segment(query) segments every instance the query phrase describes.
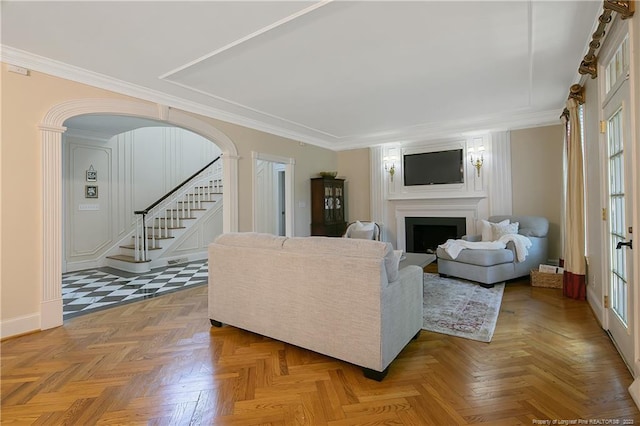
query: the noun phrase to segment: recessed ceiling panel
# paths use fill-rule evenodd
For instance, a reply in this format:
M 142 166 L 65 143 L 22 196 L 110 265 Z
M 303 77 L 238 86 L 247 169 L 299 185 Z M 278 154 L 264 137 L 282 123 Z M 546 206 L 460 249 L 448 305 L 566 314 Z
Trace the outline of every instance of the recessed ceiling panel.
M 346 137 L 367 132 L 377 132 L 447 119 L 452 115 L 477 115 L 489 110 L 504 110 L 529 107 L 529 61 L 527 3 L 467 3 L 462 15 L 458 3 L 408 2 L 334 2 L 170 76 L 170 80 L 203 93 L 339 137 Z

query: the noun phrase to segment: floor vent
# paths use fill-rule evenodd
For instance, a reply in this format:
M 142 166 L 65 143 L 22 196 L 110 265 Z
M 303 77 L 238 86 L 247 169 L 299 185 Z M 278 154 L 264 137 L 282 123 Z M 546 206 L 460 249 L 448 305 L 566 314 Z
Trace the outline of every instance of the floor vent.
M 168 266 L 169 265 L 173 265 L 182 263 L 186 263 L 189 261 L 187 257 L 183 257 L 183 258 L 172 259 L 167 261 Z

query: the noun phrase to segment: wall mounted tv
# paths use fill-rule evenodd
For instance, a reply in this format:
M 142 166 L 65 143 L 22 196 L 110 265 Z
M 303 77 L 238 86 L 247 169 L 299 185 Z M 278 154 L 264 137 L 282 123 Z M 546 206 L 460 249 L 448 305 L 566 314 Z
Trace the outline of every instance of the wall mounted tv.
M 464 183 L 463 156 L 463 149 L 457 149 L 451 150 L 431 152 L 404 155 L 404 186 L 448 184 Z

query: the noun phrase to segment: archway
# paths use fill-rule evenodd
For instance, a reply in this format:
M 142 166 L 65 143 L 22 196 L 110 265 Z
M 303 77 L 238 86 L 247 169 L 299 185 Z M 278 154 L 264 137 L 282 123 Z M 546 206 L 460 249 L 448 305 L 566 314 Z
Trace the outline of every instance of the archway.
M 237 174 L 238 158 L 236 146 L 229 137 L 211 125 L 184 112 L 161 105 L 137 101 L 110 99 L 81 99 L 63 102 L 51 108 L 45 116 L 39 127 L 41 132 L 43 193 L 42 215 L 43 237 L 40 326 L 42 330 L 62 325 L 63 311 L 61 292 L 61 254 L 62 238 L 61 234 L 62 212 L 62 134 L 66 129 L 62 124 L 69 118 L 80 115 L 93 114 L 107 114 L 131 116 L 162 121 L 189 130 L 215 142 L 221 148 L 223 163 L 223 232 L 238 231 L 238 199 Z

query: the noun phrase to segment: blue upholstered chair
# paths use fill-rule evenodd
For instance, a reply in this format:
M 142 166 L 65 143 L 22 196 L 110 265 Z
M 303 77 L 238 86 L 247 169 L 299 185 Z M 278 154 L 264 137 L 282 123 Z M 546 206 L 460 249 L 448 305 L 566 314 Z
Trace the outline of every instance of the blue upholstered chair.
M 540 264 L 548 263 L 548 246 L 547 235 L 549 226 L 547 218 L 535 216 L 492 216 L 487 221 L 497 223 L 507 219 L 512 223 L 519 222 L 518 234 L 528 237 L 532 243 L 525 260 L 518 263 L 513 242 L 508 243 L 506 248 L 494 250 L 476 249 L 463 249 L 455 259 L 450 256 L 441 248 L 437 248 L 437 257 L 438 273 L 442 276 L 451 276 L 477 282 L 486 287 L 491 287 L 495 284 L 530 274 L 530 269 L 537 269 Z M 471 241 L 481 241 L 481 235 L 465 236 L 462 238 Z
M 349 224 L 346 229 L 343 237 L 348 238 L 356 238 L 376 240 L 379 241 L 381 232 L 380 231 L 380 226 L 376 222 L 362 221 L 357 221 Z

